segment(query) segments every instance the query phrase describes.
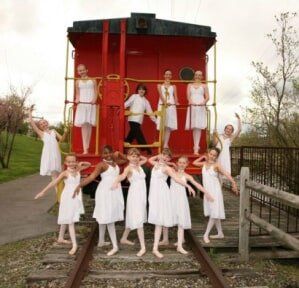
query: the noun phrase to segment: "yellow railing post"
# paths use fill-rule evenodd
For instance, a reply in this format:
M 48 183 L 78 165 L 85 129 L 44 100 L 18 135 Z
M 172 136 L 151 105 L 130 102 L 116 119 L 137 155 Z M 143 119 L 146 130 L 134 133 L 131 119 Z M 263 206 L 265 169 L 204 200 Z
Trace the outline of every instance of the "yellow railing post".
M 213 81 L 214 85 L 214 95 L 213 99 L 214 109 L 215 118 L 214 125 L 214 130 L 218 129 L 217 128 L 217 115 L 216 98 L 216 85 L 217 81 L 216 79 L 217 75 L 216 72 L 217 74 L 216 67 L 217 69 L 216 61 L 217 57 L 215 56 L 217 56 L 216 52 L 217 54 L 216 43 L 217 43 L 215 39 L 214 46 L 214 83 Z
M 65 75 L 65 96 L 64 113 L 64 125 L 66 121 L 66 114 L 67 98 L 68 90 L 67 86 L 68 78 L 68 66 L 69 50 L 69 40 L 67 36 L 66 54 L 66 58 Z
M 96 107 L 96 141 L 95 154 L 98 155 L 99 155 L 99 132 L 100 134 L 99 127 L 100 118 L 99 115 L 99 104 L 97 104 Z

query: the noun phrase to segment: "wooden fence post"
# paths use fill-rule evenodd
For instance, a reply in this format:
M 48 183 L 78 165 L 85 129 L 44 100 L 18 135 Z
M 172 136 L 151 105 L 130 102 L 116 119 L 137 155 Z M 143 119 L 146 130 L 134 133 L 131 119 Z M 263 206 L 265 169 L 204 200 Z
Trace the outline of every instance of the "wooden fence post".
M 240 201 L 239 234 L 239 250 L 240 260 L 243 261 L 248 261 L 249 259 L 249 232 L 250 222 L 246 217 L 246 212 L 249 211 L 249 189 L 246 188 L 246 181 L 249 180 L 249 168 L 247 167 L 242 167 L 241 169 L 240 182 Z

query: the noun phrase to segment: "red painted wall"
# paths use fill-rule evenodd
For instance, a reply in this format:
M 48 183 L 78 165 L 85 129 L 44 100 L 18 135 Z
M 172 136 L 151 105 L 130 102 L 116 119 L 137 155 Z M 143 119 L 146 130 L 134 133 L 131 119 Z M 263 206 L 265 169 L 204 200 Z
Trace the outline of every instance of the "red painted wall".
M 182 67 L 190 67 L 196 70 L 200 70 L 205 74 L 205 61 L 207 44 L 212 39 L 176 36 L 158 36 L 136 35 L 127 35 L 126 42 L 126 77 L 140 79 L 163 79 L 164 70 L 169 69 L 173 71 L 173 80 L 179 80 L 179 72 Z M 119 94 L 121 82 L 117 81 L 109 81 L 104 83 L 107 89 L 101 89 L 107 92 L 100 101 L 101 106 L 100 137 L 100 147 L 106 144 L 111 144 L 118 149 L 118 139 L 124 139 L 128 131 L 127 119 L 119 118 L 120 114 L 117 107 L 123 105 L 124 101 L 124 96 Z M 69 35 L 75 47 L 75 65 L 82 63 L 86 65 L 89 71 L 89 77 L 101 76 L 102 48 L 102 34 L 91 33 L 85 34 L 78 34 Z M 170 142 L 170 146 L 174 153 L 183 154 L 192 154 L 193 148 L 192 131 L 184 131 L 186 114 L 186 109 L 178 109 L 178 130 L 172 133 Z M 120 35 L 109 35 L 108 74 L 119 74 L 119 67 Z M 149 144 L 158 139 L 158 133 L 153 122 L 145 117 L 143 129 L 146 138 Z M 148 98 L 152 106 L 153 110 L 157 109 L 158 98 L 157 83 L 146 83 L 148 90 Z M 74 151 L 80 153 L 82 150 L 81 132 L 79 128 L 73 128 L 73 140 L 72 147 Z M 186 93 L 187 84 L 183 83 L 177 83 L 178 96 L 180 104 L 187 104 Z M 130 91 L 130 95 L 134 93 L 137 83 L 129 80 Z M 94 152 L 95 138 L 95 132 L 93 130 L 91 148 L 91 152 Z M 205 135 L 202 135 L 201 148 L 206 149 Z M 125 135 L 120 134 L 120 125 L 125 125 Z

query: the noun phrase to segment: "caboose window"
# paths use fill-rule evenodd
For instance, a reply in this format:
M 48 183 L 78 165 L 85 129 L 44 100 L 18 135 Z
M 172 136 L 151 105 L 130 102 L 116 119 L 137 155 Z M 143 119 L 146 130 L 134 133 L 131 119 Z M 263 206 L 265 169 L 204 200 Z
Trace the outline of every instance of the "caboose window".
M 180 69 L 179 76 L 181 80 L 192 80 L 194 77 L 194 70 L 192 68 L 188 67 L 184 67 Z

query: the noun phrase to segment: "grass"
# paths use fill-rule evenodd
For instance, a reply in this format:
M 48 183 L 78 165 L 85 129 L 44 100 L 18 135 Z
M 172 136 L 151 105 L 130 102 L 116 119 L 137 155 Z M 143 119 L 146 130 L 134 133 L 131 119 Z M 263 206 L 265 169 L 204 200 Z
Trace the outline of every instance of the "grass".
M 9 166 L 9 168 L 7 169 L 0 168 L 0 183 L 6 182 L 17 178 L 35 173 L 39 171 L 41 153 L 43 144 L 41 140 L 36 140 L 35 138 L 22 135 L 16 135 L 16 137 Z

